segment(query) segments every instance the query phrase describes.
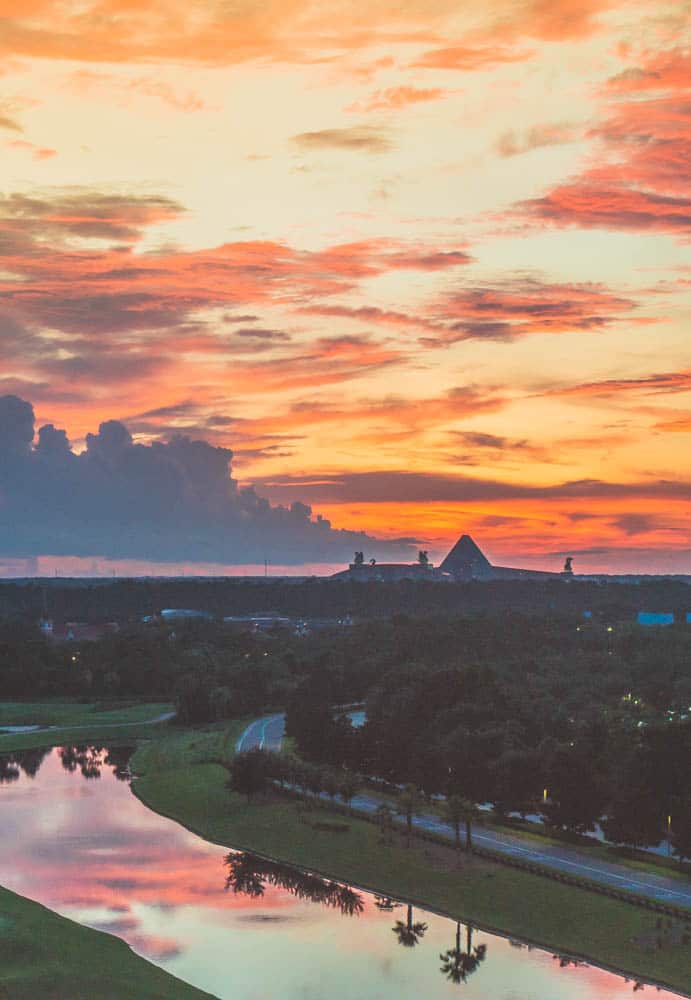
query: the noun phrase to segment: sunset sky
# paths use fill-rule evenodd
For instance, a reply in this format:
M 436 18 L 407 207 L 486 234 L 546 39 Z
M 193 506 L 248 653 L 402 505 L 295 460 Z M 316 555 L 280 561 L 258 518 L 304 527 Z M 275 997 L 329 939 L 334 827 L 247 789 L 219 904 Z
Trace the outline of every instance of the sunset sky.
M 564 553 L 573 553 L 575 570 L 691 572 L 691 3 L 614 0 L 421 0 L 315 3 L 295 0 L 0 0 L 0 392 L 31 402 L 39 425 L 63 427 L 76 453 L 104 420 L 121 420 L 142 445 L 182 434 L 233 450 L 233 477 L 273 503 L 304 502 L 334 525 L 389 539 L 407 537 L 441 557 L 461 532 L 470 532 L 494 561 L 559 570 Z

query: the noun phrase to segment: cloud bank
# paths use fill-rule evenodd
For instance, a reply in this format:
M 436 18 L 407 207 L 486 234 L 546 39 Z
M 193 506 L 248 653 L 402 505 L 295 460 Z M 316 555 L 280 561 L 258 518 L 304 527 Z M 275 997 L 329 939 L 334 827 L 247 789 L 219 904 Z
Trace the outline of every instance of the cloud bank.
M 85 451 L 78 455 L 71 448 L 66 432 L 48 423 L 35 434 L 33 405 L 15 395 L 0 396 L 0 556 L 27 558 L 39 555 L 98 556 L 111 559 L 136 559 L 237 564 L 258 563 L 265 559 L 282 565 L 347 560 L 356 548 L 364 546 L 379 557 L 410 558 L 411 550 L 405 539 L 383 543 L 363 533 L 333 529 L 329 521 L 313 515 L 310 507 L 295 499 L 289 506 L 273 506 L 251 488 L 240 488 L 231 475 L 232 451 L 181 435 L 149 445 L 136 444 L 125 425 L 114 419 L 101 423 L 98 432 L 87 434 Z

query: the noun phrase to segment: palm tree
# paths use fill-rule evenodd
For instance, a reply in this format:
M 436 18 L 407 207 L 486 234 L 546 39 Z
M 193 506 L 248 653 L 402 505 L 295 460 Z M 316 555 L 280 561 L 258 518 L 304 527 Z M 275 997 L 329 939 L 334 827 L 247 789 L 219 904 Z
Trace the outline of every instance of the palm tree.
M 381 832 L 383 844 L 392 844 L 393 822 L 393 810 L 388 804 L 383 803 L 378 806 L 376 813 L 377 818 Z
M 472 823 L 480 821 L 481 815 L 479 809 L 473 802 L 467 799 L 462 799 L 462 816 L 465 823 L 466 835 L 466 850 L 472 851 Z
M 456 847 L 460 850 L 460 828 L 465 816 L 465 804 L 466 800 L 461 796 L 457 794 L 451 794 L 445 801 L 442 810 L 442 819 L 454 829 Z
M 476 971 L 479 965 L 486 958 L 486 945 L 482 944 L 472 948 L 472 924 L 467 924 L 467 942 L 465 952 L 461 947 L 461 924 L 457 921 L 455 947 L 439 955 L 442 965 L 440 970 L 452 983 L 459 984 L 467 981 L 467 977 Z
M 416 813 L 418 813 L 424 804 L 424 799 L 418 789 L 413 784 L 407 784 L 403 790 L 398 799 L 397 813 L 405 818 L 407 829 L 407 846 L 410 846 L 412 832 L 413 818 Z
M 407 905 L 407 918 L 405 922 L 397 920 L 392 930 L 397 936 L 398 943 L 406 947 L 415 947 L 424 936 L 428 926 L 425 922 L 417 922 L 413 923 L 413 908 L 411 904 Z
M 339 795 L 350 812 L 350 804 L 357 791 L 357 786 L 354 780 L 350 775 L 346 775 L 341 781 L 339 788 Z

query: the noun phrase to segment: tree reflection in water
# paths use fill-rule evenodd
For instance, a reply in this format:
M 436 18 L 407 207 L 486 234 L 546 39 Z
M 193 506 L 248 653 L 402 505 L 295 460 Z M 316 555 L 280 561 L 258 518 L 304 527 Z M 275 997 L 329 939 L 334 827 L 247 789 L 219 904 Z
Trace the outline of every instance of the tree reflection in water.
M 427 924 L 423 922 L 413 922 L 413 908 L 411 904 L 407 905 L 407 918 L 405 922 L 398 920 L 392 929 L 397 938 L 399 944 L 405 947 L 415 947 L 423 937 L 428 928 Z
M 59 748 L 58 752 L 63 768 L 72 774 L 78 769 L 85 779 L 99 779 L 103 766 L 110 766 L 117 781 L 128 781 L 130 777 L 128 762 L 134 750 L 133 746 L 126 745 L 107 748 L 101 746 L 78 744 Z
M 125 782 L 130 780 L 131 774 L 129 767 L 129 762 L 135 750 L 135 746 L 126 745 L 111 747 L 107 750 L 104 763 L 113 768 L 113 774 L 116 780 Z
M 12 757 L 8 756 L 0 757 L 0 784 L 8 784 L 19 779 L 20 775 L 20 768 Z
M 349 916 L 359 915 L 365 909 L 362 897 L 350 887 L 288 865 L 262 858 L 250 852 L 229 853 L 224 861 L 228 871 L 224 888 L 256 898 L 263 896 L 267 884 L 287 891 L 299 898 L 319 903 L 337 909 L 343 914 Z
M 101 747 L 82 745 L 59 747 L 58 752 L 63 768 L 73 774 L 78 768 L 83 777 L 88 780 L 100 779 L 102 766 Z
M 45 757 L 50 753 L 50 749 L 33 749 L 14 751 L 11 755 L 0 755 L 0 784 L 18 780 L 22 771 L 28 777 L 34 779 Z
M 459 921 L 456 926 L 456 936 L 455 947 L 439 955 L 442 965 L 440 970 L 447 979 L 456 984 L 465 983 L 469 975 L 475 972 L 486 956 L 486 945 L 481 944 L 473 948 L 472 943 L 472 924 L 467 924 L 466 947 L 465 952 L 461 946 L 461 925 Z
M 126 781 L 130 780 L 129 761 L 135 748 L 131 745 L 125 745 L 108 748 L 84 744 L 68 745 L 58 748 L 57 753 L 63 768 L 70 773 L 75 773 L 78 769 L 85 779 L 99 779 L 104 766 L 110 767 L 115 778 L 119 781 Z M 52 747 L 24 749 L 0 755 L 0 784 L 7 784 L 18 780 L 23 772 L 29 778 L 35 778 L 43 762 L 52 753 Z
M 399 903 L 395 901 L 390 897 L 378 895 L 374 895 L 374 906 L 381 911 L 385 911 L 387 912 L 392 911 L 400 905 Z

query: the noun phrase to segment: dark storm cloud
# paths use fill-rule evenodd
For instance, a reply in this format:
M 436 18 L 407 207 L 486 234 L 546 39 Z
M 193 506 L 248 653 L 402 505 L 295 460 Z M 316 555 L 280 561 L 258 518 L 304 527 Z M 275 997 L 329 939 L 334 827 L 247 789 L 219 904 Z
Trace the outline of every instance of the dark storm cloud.
M 33 406 L 15 395 L 0 397 L 0 556 L 28 558 L 38 555 L 68 555 L 235 564 L 261 562 L 265 557 L 276 563 L 345 561 L 356 548 L 365 546 L 379 557 L 410 557 L 409 547 L 401 542 L 378 542 L 363 533 L 333 530 L 327 520 L 312 517 L 311 508 L 295 498 L 288 506 L 273 506 L 252 488 L 240 488 L 230 474 L 232 451 L 181 435 L 149 445 L 135 444 L 129 430 L 115 419 L 101 424 L 97 433 L 86 434 L 86 450 L 79 455 L 71 450 L 65 431 L 46 423 L 35 438 Z
M 258 487 L 273 499 L 288 502 L 298 491 L 304 499 L 317 503 L 362 502 L 473 502 L 518 499 L 601 498 L 651 497 L 691 499 L 691 482 L 662 480 L 654 480 L 632 483 L 616 483 L 599 480 L 578 480 L 541 487 L 461 476 L 395 471 L 390 472 L 348 473 L 336 476 L 321 476 L 311 481 L 308 477 L 280 476 L 257 481 Z

